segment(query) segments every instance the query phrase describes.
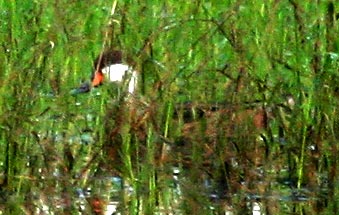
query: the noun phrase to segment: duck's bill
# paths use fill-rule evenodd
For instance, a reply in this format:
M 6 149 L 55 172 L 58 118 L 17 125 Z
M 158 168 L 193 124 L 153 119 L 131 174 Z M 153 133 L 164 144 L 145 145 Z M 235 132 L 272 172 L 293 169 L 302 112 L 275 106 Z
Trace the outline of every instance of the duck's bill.
M 72 90 L 71 89 L 71 94 L 74 95 L 78 94 L 85 93 L 89 92 L 91 88 L 91 84 L 87 82 L 83 83 L 77 88 Z

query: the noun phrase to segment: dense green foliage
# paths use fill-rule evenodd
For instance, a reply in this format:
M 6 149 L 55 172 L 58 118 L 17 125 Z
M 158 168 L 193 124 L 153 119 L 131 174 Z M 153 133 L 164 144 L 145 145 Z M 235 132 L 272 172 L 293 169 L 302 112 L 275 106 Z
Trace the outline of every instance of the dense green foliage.
M 339 21 L 339 4 L 332 0 L 314 1 L 218 1 L 105 1 L 101 0 L 75 1 L 16 1 L 0 0 L 0 209 L 3 214 L 35 214 L 44 205 L 56 214 L 77 214 L 79 204 L 76 189 L 91 187 L 91 195 L 109 200 L 112 187 L 111 176 L 119 175 L 133 188 L 133 192 L 119 194 L 120 210 L 126 214 L 180 213 L 185 214 L 215 214 L 229 207 L 236 214 L 250 213 L 246 194 L 259 195 L 265 214 L 339 214 L 338 149 L 338 115 Z M 71 90 L 90 78 L 95 57 L 104 49 L 123 49 L 125 59 L 139 74 L 138 95 L 128 102 L 123 92 L 116 93 L 109 84 L 87 94 L 71 95 Z M 264 198 L 277 192 L 281 195 L 288 195 L 295 187 L 302 197 L 303 188 L 314 191 L 307 199 L 309 206 L 291 201 L 282 202 L 277 198 Z M 212 187 L 228 197 L 217 202 L 211 200 L 203 184 L 210 176 Z M 180 192 L 173 188 L 172 166 L 181 170 Z M 261 126 L 251 123 L 257 116 L 264 118 Z M 294 97 L 294 105 L 286 104 L 286 96 Z M 93 209 L 87 204 L 85 211 L 89 213 Z M 288 187 L 278 181 L 290 183 Z

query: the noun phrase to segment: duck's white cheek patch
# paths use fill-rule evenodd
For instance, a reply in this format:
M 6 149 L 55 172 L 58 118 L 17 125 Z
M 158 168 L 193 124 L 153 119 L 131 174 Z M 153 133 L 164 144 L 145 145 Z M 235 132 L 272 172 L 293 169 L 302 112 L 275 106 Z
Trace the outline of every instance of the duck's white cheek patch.
M 123 81 L 124 76 L 127 70 L 128 72 L 129 68 L 127 65 L 121 64 L 113 64 L 115 65 L 111 65 L 102 69 L 102 71 L 109 80 L 109 81 L 113 82 L 118 81 L 120 82 Z
M 137 77 L 136 72 L 131 70 L 131 69 L 128 65 L 122 64 L 113 64 L 115 65 L 111 65 L 102 69 L 102 72 L 108 80 L 108 81 L 113 82 L 121 82 L 123 81 L 126 74 L 127 73 L 131 74 L 129 82 L 128 89 L 129 93 L 133 93 L 135 89 L 137 81 Z

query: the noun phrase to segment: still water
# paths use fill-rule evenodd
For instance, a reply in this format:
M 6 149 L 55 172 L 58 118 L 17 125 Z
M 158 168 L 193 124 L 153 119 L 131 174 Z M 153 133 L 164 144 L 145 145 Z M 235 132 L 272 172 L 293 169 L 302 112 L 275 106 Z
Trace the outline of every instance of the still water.
M 235 117 L 227 110 L 212 109 L 201 114 L 194 110 L 198 117 L 189 120 L 183 119 L 186 113 L 171 111 L 173 119 L 169 124 L 168 133 L 159 132 L 163 127 L 164 122 L 154 122 L 159 108 L 156 103 L 152 109 L 139 104 L 135 122 L 119 104 L 107 104 L 115 108 L 107 111 L 109 117 L 100 113 L 101 101 L 93 108 L 77 98 L 69 114 L 53 111 L 53 107 L 35 119 L 39 123 L 28 142 L 34 142 L 25 167 L 27 176 L 17 176 L 23 188 L 27 190 L 27 195 L 18 201 L 20 210 L 24 214 L 225 214 L 229 215 L 244 214 L 260 215 L 279 214 L 336 214 L 338 210 L 338 196 L 339 182 L 335 174 L 337 170 L 327 151 L 320 155 L 317 148 L 310 144 L 305 149 L 307 163 L 303 166 L 302 181 L 299 176 L 299 146 L 294 144 L 288 134 L 281 136 L 274 134 L 269 138 L 269 132 L 260 128 L 259 132 L 247 123 L 235 125 L 233 119 L 244 119 L 244 112 Z M 5 198 L 15 201 L 20 198 L 14 193 L 6 193 Z M 121 125 L 120 131 L 114 129 Z M 250 114 L 258 112 L 245 111 Z M 92 95 L 97 99 L 99 95 Z M 272 127 L 276 126 L 273 120 Z

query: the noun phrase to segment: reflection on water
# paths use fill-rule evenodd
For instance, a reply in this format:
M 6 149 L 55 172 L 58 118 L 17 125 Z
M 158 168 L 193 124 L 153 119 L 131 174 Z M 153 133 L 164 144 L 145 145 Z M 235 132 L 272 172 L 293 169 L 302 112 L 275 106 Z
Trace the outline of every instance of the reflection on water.
M 265 194 L 259 192 L 259 184 L 268 183 L 263 181 L 258 182 L 258 192 L 246 190 L 240 190 L 234 193 L 225 193 L 221 196 L 222 191 L 219 191 L 212 185 L 216 183 L 211 178 L 205 177 L 202 184 L 191 184 L 192 182 L 180 168 L 172 168 L 171 183 L 167 192 L 171 192 L 171 205 L 166 207 L 163 205 L 159 204 L 153 214 L 187 214 L 187 204 L 194 206 L 193 200 L 200 204 L 206 204 L 197 208 L 205 208 L 199 213 L 190 211 L 195 214 L 206 214 L 209 210 L 209 214 L 223 214 L 227 215 L 244 214 L 260 215 L 273 214 L 292 214 L 299 210 L 311 212 L 312 215 L 318 213 L 315 206 L 321 202 L 326 201 L 326 198 L 318 193 L 319 192 L 326 194 L 326 190 L 311 190 L 307 189 L 295 190 L 283 184 L 276 182 L 271 182 L 270 190 L 267 190 Z M 73 197 L 67 197 L 73 201 L 71 204 L 76 205 L 78 214 L 86 214 L 90 211 L 94 214 L 110 215 L 115 214 L 124 214 L 127 212 L 121 207 L 129 207 L 130 200 L 124 203 L 122 202 L 136 195 L 140 195 L 129 184 L 119 177 L 110 177 L 99 180 L 110 189 L 101 193 L 94 193 L 93 188 L 88 188 L 84 189 L 76 188 Z M 58 211 L 65 211 L 65 207 L 69 207 L 65 199 L 57 198 L 55 196 L 52 202 L 52 197 L 44 197 L 48 199 L 40 199 L 37 203 L 36 214 L 58 214 Z M 201 196 L 205 197 L 202 202 Z M 195 196 L 197 193 L 200 197 Z M 142 204 L 141 200 L 138 204 Z
M 28 183 L 27 194 L 21 204 L 25 214 L 147 214 L 226 214 L 230 215 L 243 214 L 261 215 L 276 214 L 317 214 L 327 211 L 333 212 L 338 202 L 338 183 L 334 161 L 327 156 L 320 157 L 314 144 L 310 144 L 305 148 L 308 158 L 303 179 L 298 189 L 299 145 L 291 145 L 289 137 L 274 134 L 270 140 L 264 135 L 259 135 L 254 128 L 246 123 L 234 125 L 234 114 L 226 110 L 205 112 L 201 116 L 209 118 L 186 122 L 175 121 L 172 137 L 166 138 L 158 134 L 151 119 L 137 117 L 137 126 L 123 125 L 120 131 L 115 130 L 117 121 L 108 121 L 106 126 L 110 126 L 107 132 L 114 131 L 115 138 L 106 137 L 106 133 L 100 136 L 100 130 L 94 128 L 98 119 L 89 113 L 74 115 L 76 123 L 69 123 L 68 127 L 56 131 L 36 132 L 37 152 L 27 157 L 28 177 L 18 177 L 22 183 Z M 157 146 L 165 143 L 169 145 L 163 162 L 158 164 Z M 59 116 L 53 118 L 52 124 L 63 125 L 67 117 Z M 118 105 L 109 115 L 121 119 L 120 106 Z M 4 199 L 18 199 L 15 193 L 6 193 Z M 138 114 L 149 116 L 145 107 Z M 110 151 L 116 147 L 121 147 L 116 151 Z M 131 148 L 122 148 L 126 144 Z M 241 117 L 245 117 L 242 110 Z M 136 122 L 131 120 L 130 125 Z M 107 142 L 105 138 L 111 138 Z M 125 131 L 125 136 L 121 135 Z

